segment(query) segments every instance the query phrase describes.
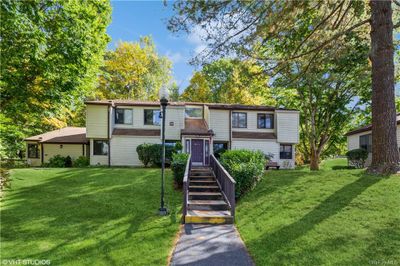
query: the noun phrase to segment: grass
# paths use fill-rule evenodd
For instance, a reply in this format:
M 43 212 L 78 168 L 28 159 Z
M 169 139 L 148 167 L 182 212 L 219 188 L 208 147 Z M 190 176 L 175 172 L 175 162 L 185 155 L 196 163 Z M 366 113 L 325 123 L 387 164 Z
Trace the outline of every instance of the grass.
M 88 169 L 20 169 L 12 170 L 12 188 L 6 191 L 1 208 L 1 259 L 50 259 L 52 265 L 165 265 L 179 226 L 178 212 L 181 206 L 181 194 L 173 189 L 172 174 L 168 171 L 166 180 L 166 200 L 172 215 L 162 217 L 157 214 L 160 197 L 160 169 L 98 168 Z
M 337 159 L 324 162 L 320 171 L 312 172 L 306 169 L 269 171 L 255 189 L 238 201 L 236 221 L 238 229 L 250 253 L 258 265 L 341 265 L 400 264 L 400 177 L 396 175 L 385 177 L 368 175 L 362 170 L 340 169 L 347 165 L 345 159 Z

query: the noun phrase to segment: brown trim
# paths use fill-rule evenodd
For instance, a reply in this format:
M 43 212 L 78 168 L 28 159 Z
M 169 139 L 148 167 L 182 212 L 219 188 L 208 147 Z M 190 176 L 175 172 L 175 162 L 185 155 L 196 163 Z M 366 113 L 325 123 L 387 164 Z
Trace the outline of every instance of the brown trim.
M 82 156 L 85 156 L 85 144 L 82 144 Z
M 247 105 L 240 104 L 210 103 L 188 102 L 170 102 L 169 104 L 172 106 L 183 106 L 187 105 L 200 106 L 208 106 L 209 109 L 237 110 L 250 110 L 271 111 L 279 110 L 288 111 L 299 111 L 294 109 L 278 108 L 271 106 Z M 125 101 L 127 102 L 122 101 L 114 100 L 116 101 L 110 100 L 105 100 L 101 101 L 85 101 L 84 103 L 88 105 L 104 105 L 127 106 L 158 106 L 161 104 L 158 102 L 145 102 Z
M 68 145 L 66 144 L 77 145 L 82 144 L 82 145 L 90 143 L 88 142 L 60 142 L 44 141 L 46 142 L 41 142 L 39 143 L 48 144 L 61 144 L 59 145 L 63 144 Z
M 276 139 L 276 137 L 274 133 L 266 132 L 251 132 L 237 131 L 233 131 L 232 134 L 232 138 L 236 138 L 251 139 Z
M 161 133 L 161 130 L 159 129 L 134 129 L 118 128 L 114 128 L 112 135 L 129 136 L 155 136 L 159 137 Z

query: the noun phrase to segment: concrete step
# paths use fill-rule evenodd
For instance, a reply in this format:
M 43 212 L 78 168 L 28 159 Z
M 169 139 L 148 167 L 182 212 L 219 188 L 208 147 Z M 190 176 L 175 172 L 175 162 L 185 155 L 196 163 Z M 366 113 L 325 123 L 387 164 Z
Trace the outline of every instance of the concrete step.
M 188 210 L 186 215 L 185 218 L 185 223 L 191 223 L 196 224 L 200 223 L 209 224 L 232 224 L 233 222 L 233 218 L 230 213 L 230 211 L 215 211 L 195 210 Z
M 214 176 L 212 172 L 190 172 L 190 176 Z
M 195 180 L 191 179 L 193 180 L 189 180 L 189 186 L 193 186 L 191 185 L 198 186 L 203 186 L 201 185 L 210 186 L 217 186 L 217 182 L 214 180 L 199 180 L 193 179 Z
M 191 176 L 190 178 L 189 176 L 189 181 L 215 181 L 215 178 L 212 176 Z
M 222 193 L 220 192 L 189 192 L 189 200 L 222 200 L 223 198 Z
M 229 206 L 225 201 L 221 200 L 189 200 L 188 203 L 188 209 L 191 210 L 229 210 Z
M 201 185 L 189 185 L 189 191 L 192 192 L 219 192 L 220 190 L 221 189 L 217 186 Z

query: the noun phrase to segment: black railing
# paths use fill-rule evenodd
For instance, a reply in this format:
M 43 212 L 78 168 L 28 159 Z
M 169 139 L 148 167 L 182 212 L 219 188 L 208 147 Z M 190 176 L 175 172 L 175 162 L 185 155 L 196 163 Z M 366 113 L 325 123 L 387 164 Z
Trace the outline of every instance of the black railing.
M 182 210 L 183 218 L 183 223 L 185 223 L 185 217 L 187 214 L 188 199 L 189 187 L 189 177 L 191 169 L 191 155 L 190 153 L 187 161 L 184 175 L 183 180 L 183 206 Z
M 218 182 L 224 196 L 230 206 L 231 211 L 231 215 L 234 217 L 235 213 L 235 186 L 236 182 L 226 170 L 215 157 L 212 153 L 210 156 L 210 166 L 212 169 Z

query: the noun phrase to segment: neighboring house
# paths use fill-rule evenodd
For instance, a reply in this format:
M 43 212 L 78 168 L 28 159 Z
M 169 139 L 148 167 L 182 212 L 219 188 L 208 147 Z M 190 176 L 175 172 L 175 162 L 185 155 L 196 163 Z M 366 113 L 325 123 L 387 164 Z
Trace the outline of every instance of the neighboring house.
M 89 156 L 89 150 L 88 141 L 86 138 L 86 128 L 72 127 L 67 127 L 31 137 L 25 139 L 26 143 L 26 158 L 29 165 L 38 166 L 49 161 L 49 159 L 56 155 L 69 156 L 74 159 L 80 156 Z
M 346 132 L 347 140 L 347 144 L 348 150 L 359 149 L 357 148 L 362 148 L 368 151 L 368 157 L 365 165 L 368 166 L 371 164 L 372 156 L 372 125 L 368 125 L 351 131 L 347 133 Z M 399 146 L 400 144 L 400 114 L 397 114 L 397 142 Z
M 178 141 L 182 142 L 184 152 L 191 153 L 194 165 L 209 165 L 209 154 L 219 149 L 243 149 L 260 150 L 266 154 L 273 154 L 272 161 L 276 162 L 283 168 L 293 168 L 295 164 L 295 144 L 299 142 L 299 111 L 283 109 L 266 106 L 255 106 L 232 104 L 217 104 L 170 102 L 166 112 L 166 145 L 174 145 Z M 161 143 L 161 123 L 159 102 L 144 102 L 124 100 L 104 100 L 100 101 L 87 101 L 86 122 L 86 136 L 90 143 L 90 165 L 130 166 L 142 166 L 136 151 L 137 146 L 143 143 Z

